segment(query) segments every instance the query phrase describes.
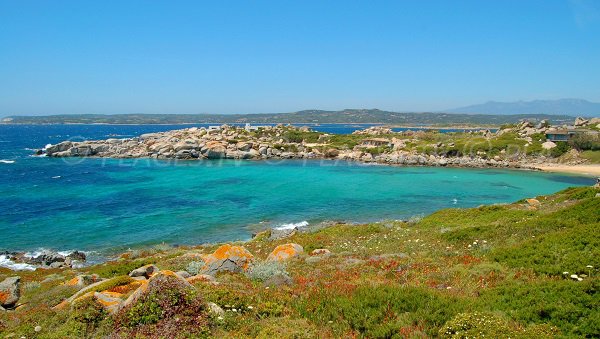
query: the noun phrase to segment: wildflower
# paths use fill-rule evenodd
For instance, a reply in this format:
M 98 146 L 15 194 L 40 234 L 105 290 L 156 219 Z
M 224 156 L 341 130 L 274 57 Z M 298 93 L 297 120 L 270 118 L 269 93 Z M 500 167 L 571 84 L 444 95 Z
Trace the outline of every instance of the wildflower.
M 586 268 L 591 269 L 594 267 L 591 265 L 587 265 Z
M 253 308 L 253 306 L 247 306 L 248 309 L 252 310 Z
M 565 275 L 568 275 L 570 273 L 566 271 L 561 274 Z

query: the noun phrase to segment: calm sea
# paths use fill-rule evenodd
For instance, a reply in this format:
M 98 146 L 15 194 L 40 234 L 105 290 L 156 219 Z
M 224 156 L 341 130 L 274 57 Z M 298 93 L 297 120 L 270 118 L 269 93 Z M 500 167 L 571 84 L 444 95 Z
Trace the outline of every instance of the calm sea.
M 403 219 L 451 207 L 472 207 L 482 204 L 511 202 L 522 198 L 551 193 L 572 186 L 593 184 L 593 179 L 576 176 L 508 170 L 392 167 L 328 161 L 175 161 L 95 159 L 56 159 L 30 156 L 33 149 L 68 139 L 75 140 L 130 136 L 188 126 L 166 126 L 48 125 L 44 126 L 0 125 L 0 246 L 0 250 L 36 250 L 42 248 L 61 250 L 79 249 L 104 254 L 156 243 L 189 244 L 248 239 L 255 230 L 289 224 L 313 224 L 329 220 L 360 222 L 388 219 Z M 326 125 L 316 127 L 330 133 L 348 133 L 365 125 Z

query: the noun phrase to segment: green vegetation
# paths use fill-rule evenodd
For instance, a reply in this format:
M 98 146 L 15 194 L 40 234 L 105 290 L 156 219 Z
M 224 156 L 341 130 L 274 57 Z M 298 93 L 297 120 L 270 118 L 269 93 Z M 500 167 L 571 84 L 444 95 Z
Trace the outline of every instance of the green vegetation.
M 581 153 L 581 157 L 588 160 L 590 162 L 596 164 L 600 164 L 600 151 L 585 151 Z
M 194 282 L 195 289 L 176 284 L 177 280 L 167 280 L 118 313 L 110 315 L 91 299 L 83 299 L 66 309 L 51 308 L 76 290 L 61 284 L 80 272 L 69 270 L 23 272 L 22 306 L 17 310 L 0 314 L 0 336 L 53 338 L 76 337 L 156 337 L 167 336 L 190 337 L 291 337 L 295 338 L 340 337 L 387 338 L 441 337 L 445 338 L 486 337 L 540 338 L 551 337 L 600 337 L 600 231 L 600 189 L 579 186 L 552 195 L 536 197 L 537 201 L 522 200 L 511 204 L 486 206 L 469 209 L 446 209 L 409 222 L 391 221 L 361 225 L 341 224 L 298 233 L 287 239 L 272 241 L 263 234 L 242 245 L 255 256 L 255 265 L 245 273 L 219 273 L 216 278 L 219 284 L 201 281 Z M 163 269 L 182 269 L 198 258 L 199 253 L 212 253 L 218 245 L 211 244 L 192 248 L 165 249 L 137 259 L 125 258 L 81 270 L 117 278 L 100 289 L 131 281 L 120 273 L 151 262 Z M 305 254 L 284 264 L 265 261 L 270 251 L 278 245 L 291 242 L 304 246 Z M 263 282 L 276 275 L 288 275 L 292 284 L 266 286 Z M 328 248 L 332 254 L 320 257 L 307 255 L 316 248 Z M 206 302 L 216 303 L 224 313 L 210 314 Z M 0 279 L 11 272 L 0 271 Z M 33 331 L 38 324 L 43 329 L 39 332 Z

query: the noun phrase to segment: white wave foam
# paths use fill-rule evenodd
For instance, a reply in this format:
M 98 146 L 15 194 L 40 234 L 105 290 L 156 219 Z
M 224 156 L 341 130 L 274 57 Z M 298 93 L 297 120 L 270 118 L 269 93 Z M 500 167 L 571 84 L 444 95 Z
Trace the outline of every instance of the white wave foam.
M 46 150 L 52 146 L 52 144 L 48 144 L 42 149 Z
M 310 224 L 306 221 L 300 221 L 302 222 L 294 223 L 283 224 L 279 226 L 274 228 L 274 229 L 281 230 L 298 228 L 305 227 L 309 225 Z
M 57 179 L 61 178 L 61 176 L 53 176 L 52 179 Z
M 9 269 L 18 271 L 19 270 L 24 270 L 35 271 L 36 267 L 32 265 L 24 263 L 16 263 L 10 260 L 7 256 L 3 255 L 0 255 L 0 267 L 4 267 Z
M 11 164 L 15 163 L 15 161 L 14 160 L 10 160 L 0 159 L 0 163 Z

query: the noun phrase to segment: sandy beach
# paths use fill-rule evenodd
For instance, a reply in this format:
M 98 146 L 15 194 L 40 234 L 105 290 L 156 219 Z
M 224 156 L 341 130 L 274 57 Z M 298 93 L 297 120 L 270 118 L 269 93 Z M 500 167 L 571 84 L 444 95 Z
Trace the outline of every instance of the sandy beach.
M 600 164 L 594 165 L 564 165 L 556 164 L 558 165 L 553 165 L 547 164 L 549 165 L 539 165 L 535 167 L 541 170 L 551 172 L 558 172 L 567 173 L 582 174 L 592 176 L 600 176 Z

